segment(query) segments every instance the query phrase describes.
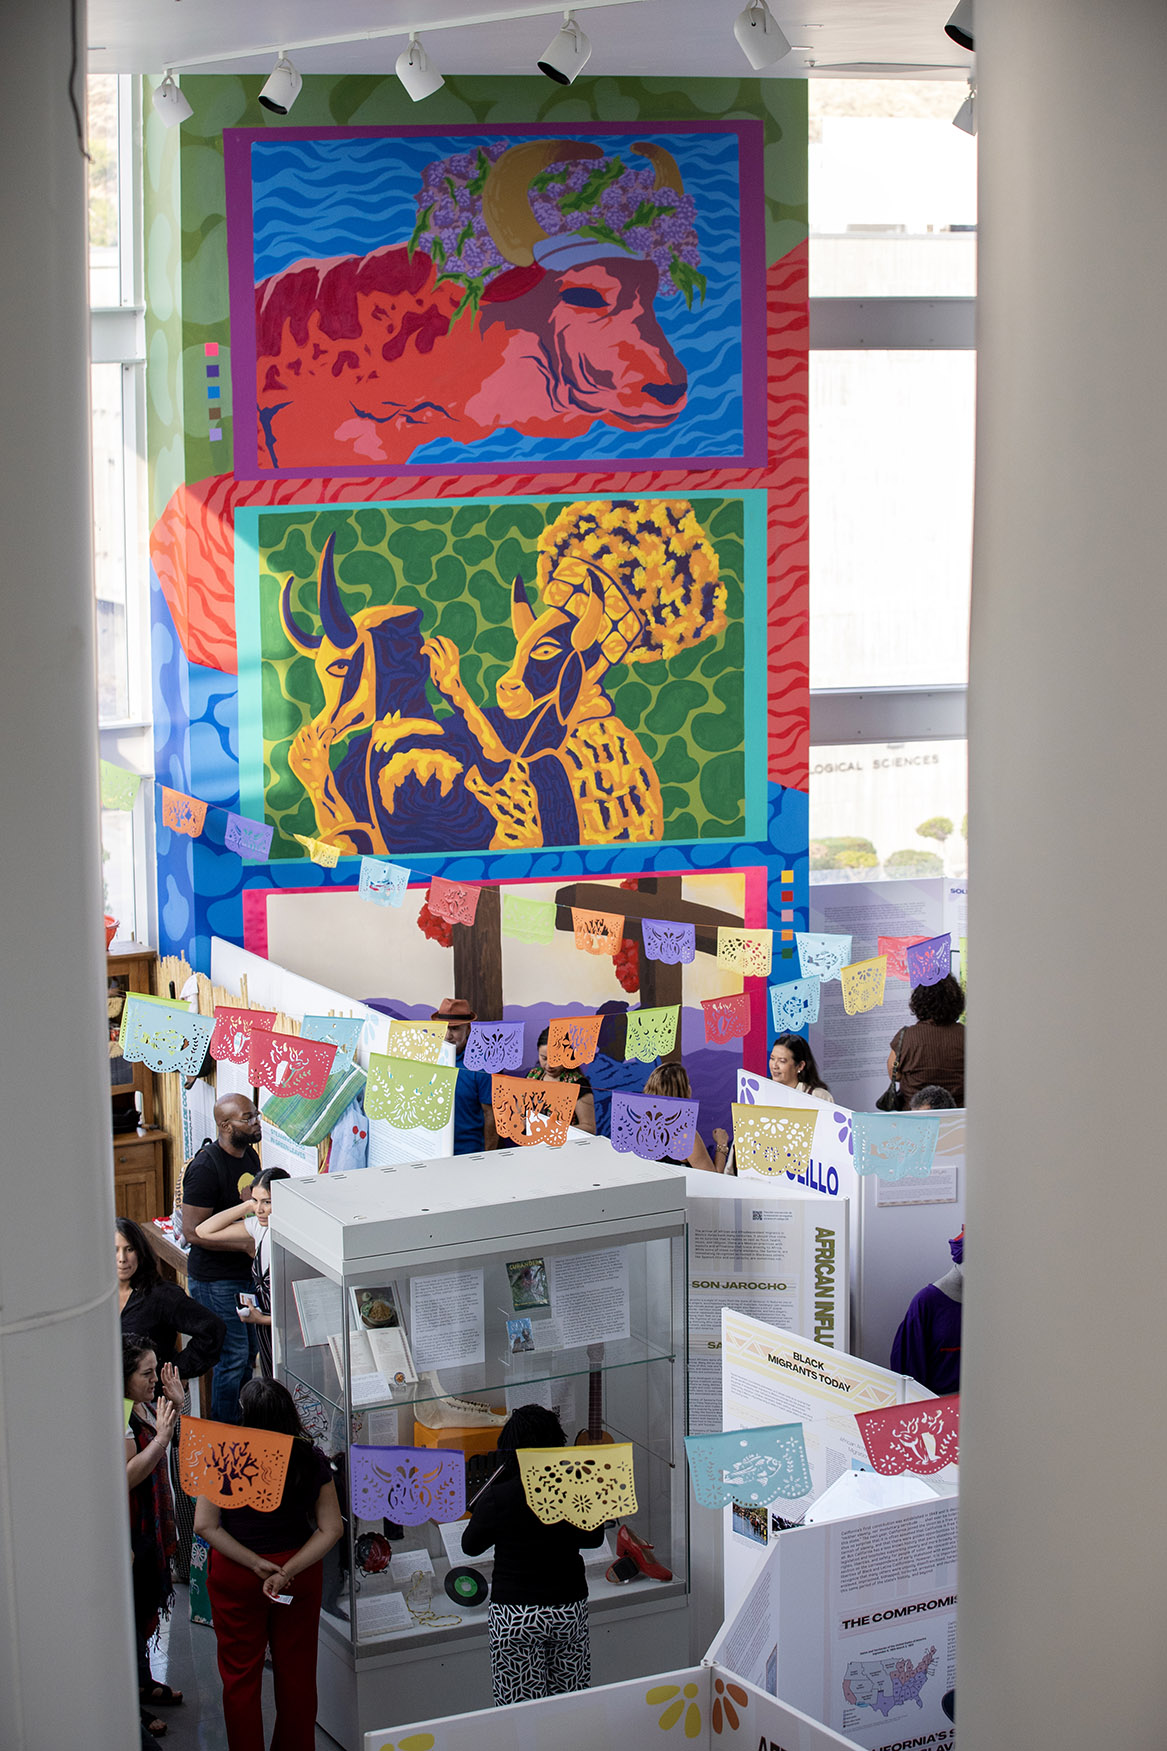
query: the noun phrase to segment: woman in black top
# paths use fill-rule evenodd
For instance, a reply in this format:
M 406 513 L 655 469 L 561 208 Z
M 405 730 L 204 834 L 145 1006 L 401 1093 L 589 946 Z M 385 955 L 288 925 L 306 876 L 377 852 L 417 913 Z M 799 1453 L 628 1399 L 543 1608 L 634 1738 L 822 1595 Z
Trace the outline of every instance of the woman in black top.
M 489 1637 L 493 1698 L 496 1706 L 588 1687 L 590 1679 L 586 1573 L 579 1548 L 597 1548 L 603 1541 L 603 1527 L 589 1533 L 564 1521 L 546 1526 L 526 1504 L 515 1449 L 565 1446 L 566 1438 L 558 1417 L 544 1406 L 530 1405 L 517 1408 L 498 1435 L 498 1448 L 505 1469 L 477 1498 L 461 1542 L 467 1556 L 480 1555 L 493 1545 L 495 1556 L 489 1615 Z
M 167 1477 L 166 1457 L 177 1426 L 177 1408 L 183 1393 L 173 1368 L 160 1371 L 150 1343 L 134 1335 L 123 1336 L 123 1392 L 132 1405 L 126 1430 L 126 1458 L 129 1495 L 133 1599 L 142 1723 L 153 1737 L 166 1733 L 166 1724 L 154 1715 L 154 1704 L 181 1704 L 182 1693 L 153 1678 L 148 1649 L 161 1617 L 169 1615 L 174 1595 L 170 1563 L 176 1549 L 173 1504 Z
M 148 1239 L 138 1224 L 120 1216 L 116 1223 L 116 1264 L 122 1335 L 145 1338 L 156 1355 L 159 1373 L 165 1365 L 174 1365 L 182 1382 L 198 1377 L 213 1367 L 219 1356 L 225 1333 L 224 1322 L 218 1315 L 193 1300 L 177 1285 L 162 1281 Z M 176 1348 L 179 1333 L 188 1339 L 181 1352 Z
M 229 1751 L 264 1751 L 261 1686 L 265 1655 L 270 1645 L 276 1706 L 275 1744 L 283 1751 L 315 1751 L 317 1645 L 322 1593 L 322 1558 L 342 1536 L 342 1519 L 329 1459 L 305 1437 L 292 1396 L 280 1382 L 254 1378 L 245 1383 L 239 1397 L 239 1426 L 267 1430 L 295 1437 L 280 1505 L 270 1513 L 247 1507 L 228 1509 L 199 1497 L 194 1529 L 212 1547 L 208 1578 Z

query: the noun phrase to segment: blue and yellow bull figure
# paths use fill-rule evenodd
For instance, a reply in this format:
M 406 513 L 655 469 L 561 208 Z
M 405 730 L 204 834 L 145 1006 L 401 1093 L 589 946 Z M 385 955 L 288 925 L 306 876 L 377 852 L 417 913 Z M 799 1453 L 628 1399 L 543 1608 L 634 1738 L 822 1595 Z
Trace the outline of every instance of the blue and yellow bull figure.
M 365 608 L 352 615 L 341 597 L 335 570 L 335 536 L 330 534 L 322 554 L 317 597 L 320 632 L 307 631 L 297 620 L 290 578 L 280 592 L 280 615 L 285 635 L 297 651 L 312 658 L 324 701 L 322 709 L 295 734 L 288 752 L 288 765 L 313 802 L 318 839 L 352 853 L 374 854 L 403 849 L 440 851 L 481 846 L 491 826 L 484 810 L 460 783 L 466 756 L 477 753 L 459 719 L 436 720 L 426 696 L 420 609 L 393 605 Z M 333 750 L 341 747 L 341 758 L 333 765 Z

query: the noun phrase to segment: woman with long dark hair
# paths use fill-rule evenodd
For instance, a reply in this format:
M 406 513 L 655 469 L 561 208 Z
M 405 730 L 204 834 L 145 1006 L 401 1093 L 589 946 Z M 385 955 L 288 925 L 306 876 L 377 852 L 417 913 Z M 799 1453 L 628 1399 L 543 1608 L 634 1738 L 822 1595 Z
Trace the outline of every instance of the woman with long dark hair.
M 200 1240 L 212 1236 L 244 1241 L 252 1249 L 253 1305 L 241 1303 L 238 1310 L 240 1320 L 253 1326 L 257 1337 L 261 1371 L 266 1379 L 274 1378 L 270 1284 L 270 1240 L 271 1186 L 274 1181 L 291 1177 L 284 1168 L 271 1168 L 263 1171 L 251 1182 L 245 1199 L 238 1205 L 212 1215 L 197 1226 L 196 1235 Z
M 493 1546 L 495 1554 L 488 1619 L 493 1698 L 496 1706 L 588 1687 L 591 1678 L 587 1606 L 588 1588 L 580 1547 L 595 1548 L 603 1542 L 603 1527 L 589 1533 L 564 1520 L 548 1526 L 527 1506 L 515 1449 L 566 1446 L 566 1436 L 556 1414 L 540 1405 L 517 1407 L 497 1436 L 502 1470 L 478 1496 L 462 1538 L 463 1553 L 475 1557 Z
M 229 1751 L 265 1751 L 260 1695 L 265 1656 L 271 1650 L 276 1709 L 273 1743 L 283 1751 L 315 1751 L 317 1645 L 322 1592 L 322 1558 L 342 1536 L 342 1519 L 329 1459 L 305 1436 L 291 1393 L 278 1381 L 254 1378 L 241 1389 L 239 1426 L 292 1435 L 293 1445 L 281 1501 L 276 1509 L 265 1513 L 249 1507 L 222 1508 L 200 1496 L 196 1509 L 195 1530 L 211 1547 L 209 1583 Z
M 770 1079 L 796 1091 L 826 1102 L 832 1101 L 831 1092 L 824 1084 L 810 1047 L 805 1039 L 794 1033 L 784 1032 L 777 1037 L 771 1049 L 769 1064 Z
M 173 1367 L 167 1367 L 160 1379 L 155 1351 L 145 1339 L 131 1335 L 123 1337 L 124 1397 L 132 1403 L 126 1433 L 127 1482 L 129 1486 L 133 1600 L 142 1719 L 147 1731 L 158 1737 L 166 1732 L 166 1724 L 152 1714 L 154 1705 L 182 1703 L 182 1694 L 153 1679 L 147 1649 L 162 1616 L 168 1615 L 174 1595 L 170 1564 L 176 1548 L 173 1506 L 165 1460 L 177 1423 L 177 1410 L 184 1396 Z M 163 1396 L 154 1401 L 161 1383 Z
M 210 1370 L 218 1359 L 225 1333 L 224 1322 L 218 1315 L 193 1300 L 177 1285 L 161 1280 L 153 1251 L 139 1224 L 120 1216 L 116 1221 L 115 1251 L 122 1336 L 134 1335 L 151 1343 L 160 1371 L 172 1366 L 183 1383 Z M 176 1345 L 179 1333 L 188 1340 L 180 1351 Z
M 888 1076 L 898 1081 L 900 1108 L 908 1108 L 916 1092 L 931 1084 L 945 1089 L 959 1108 L 964 1106 L 964 1027 L 960 1020 L 965 1007 L 965 995 L 958 980 L 950 973 L 933 985 L 917 985 L 910 994 L 910 1008 L 917 1021 L 903 1028 L 891 1044 L 888 1060 Z

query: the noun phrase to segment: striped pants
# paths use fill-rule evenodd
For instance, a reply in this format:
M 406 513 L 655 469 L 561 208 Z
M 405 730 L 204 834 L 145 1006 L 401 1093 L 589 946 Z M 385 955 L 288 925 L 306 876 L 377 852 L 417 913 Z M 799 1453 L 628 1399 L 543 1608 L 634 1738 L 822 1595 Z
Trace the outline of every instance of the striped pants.
M 491 1603 L 489 1609 L 489 1642 L 493 1698 L 496 1706 L 587 1688 L 590 1681 L 590 1648 L 586 1599 L 562 1606 L 521 1606 Z

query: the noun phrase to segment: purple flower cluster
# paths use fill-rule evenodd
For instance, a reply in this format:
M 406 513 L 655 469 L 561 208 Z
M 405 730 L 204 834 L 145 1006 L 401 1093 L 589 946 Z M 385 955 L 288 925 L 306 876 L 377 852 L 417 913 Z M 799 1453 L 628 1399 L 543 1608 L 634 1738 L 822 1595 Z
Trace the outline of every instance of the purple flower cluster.
M 482 217 L 481 192 L 491 165 L 507 148 L 502 141 L 472 152 L 459 153 L 426 166 L 417 200 L 418 216 L 409 248 L 423 248 L 435 262 L 439 278 L 454 279 L 466 284 L 468 298 L 476 305 L 489 278 L 509 265 L 495 246 Z
M 682 294 L 691 305 L 695 291 L 705 296 L 693 197 L 655 186 L 655 168 L 632 168 L 616 157 L 552 165 L 533 179 L 529 194 L 533 214 L 548 235 L 574 233 L 619 245 L 658 267 L 661 291 L 667 296 Z M 434 259 L 439 278 L 454 279 L 467 286 L 465 302 L 477 306 L 488 280 L 508 267 L 489 234 L 482 217 L 481 194 L 491 165 L 508 148 L 501 142 L 470 152 L 456 154 L 426 166 L 417 200 L 418 216 L 409 248 L 423 248 Z
M 618 159 L 606 158 L 552 166 L 533 182 L 530 198 L 533 213 L 548 235 L 574 231 L 619 243 L 634 255 L 653 261 L 659 270 L 662 293 L 672 295 L 686 290 L 682 265 L 697 270 L 701 260 L 695 224 L 695 204 L 691 195 L 656 188 L 654 168 L 631 168 Z

